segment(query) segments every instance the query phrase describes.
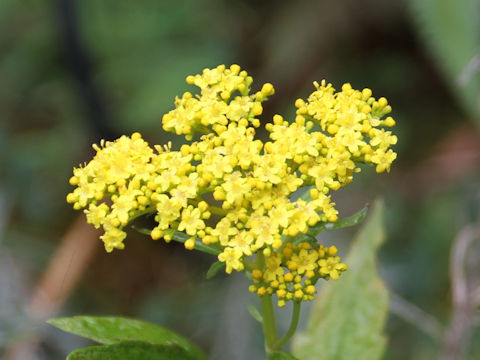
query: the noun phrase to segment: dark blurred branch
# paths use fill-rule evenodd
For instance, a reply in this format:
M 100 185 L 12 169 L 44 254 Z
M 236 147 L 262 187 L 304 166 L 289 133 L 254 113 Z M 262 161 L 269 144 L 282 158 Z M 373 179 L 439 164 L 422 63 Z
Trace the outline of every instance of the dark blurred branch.
M 472 299 L 474 303 L 476 306 L 480 306 L 480 287 L 477 287 L 472 293 Z
M 467 353 L 467 349 L 470 342 L 475 324 L 475 314 L 478 303 L 478 289 L 472 291 L 467 280 L 467 275 L 465 269 L 465 263 L 469 248 L 473 241 L 480 238 L 480 225 L 472 225 L 464 228 L 455 239 L 451 253 L 450 266 L 450 271 L 452 286 L 453 311 L 451 321 L 445 337 L 443 359 L 448 360 L 459 360 L 464 359 Z
M 81 213 L 71 225 L 62 238 L 59 246 L 51 258 L 48 265 L 35 288 L 28 305 L 26 311 L 34 330 L 26 340 L 11 344 L 5 351 L 3 360 L 35 360 L 38 347 L 42 338 L 43 327 L 35 331 L 35 325 L 44 324 L 45 320 L 57 314 L 65 302 L 75 290 L 78 284 L 89 267 L 100 245 L 99 238 L 100 232 L 86 222 L 85 216 Z
M 107 108 L 100 91 L 94 81 L 93 78 L 92 60 L 87 48 L 82 41 L 80 33 L 76 5 L 76 0 L 57 0 L 56 5 L 59 33 L 62 43 L 66 63 L 76 84 L 77 90 L 86 110 L 86 115 L 88 124 L 91 129 L 102 138 L 107 139 L 113 139 L 119 136 L 112 126 L 107 112 Z

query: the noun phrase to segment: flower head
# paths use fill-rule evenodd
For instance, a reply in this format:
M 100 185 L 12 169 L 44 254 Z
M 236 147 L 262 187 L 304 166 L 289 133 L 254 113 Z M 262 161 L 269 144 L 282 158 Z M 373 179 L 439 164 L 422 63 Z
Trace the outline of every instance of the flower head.
M 259 295 L 276 294 L 281 306 L 288 300 L 305 301 L 313 299 L 317 279 L 336 279 L 347 268 L 336 254 L 336 247 L 327 248 L 315 241 L 296 241 L 299 235 L 308 233 L 310 228 L 321 222 L 335 222 L 339 216 L 330 194 L 351 182 L 361 163 L 371 164 L 378 173 L 388 171 L 397 154 L 390 148 L 398 139 L 387 129 L 396 123 L 391 117 L 383 117 L 392 111 L 385 98 L 374 99 L 370 89 L 355 90 L 348 84 L 344 84 L 339 92 L 324 81 L 314 84 L 315 90 L 306 100 L 298 99 L 295 103 L 297 116 L 291 123 L 278 114 L 265 127 L 270 139 L 264 142 L 256 137 L 256 129 L 261 125 L 258 117 L 263 111 L 262 103 L 275 93 L 273 86 L 267 83 L 257 92 L 251 92 L 253 79 L 237 65 L 221 65 L 213 69 L 205 69 L 202 74 L 187 76 L 187 83 L 199 87 L 198 95 L 187 92 L 174 100 L 175 108 L 163 116 L 162 123 L 165 130 L 184 136 L 189 142 L 176 151 L 170 145 L 150 147 L 139 133 L 95 145 L 96 155 L 88 164 L 75 169 L 70 183 L 76 187 L 66 198 L 77 209 L 85 208 L 88 222 L 106 231 L 101 237 L 107 251 L 124 248 L 125 226 L 143 214 L 153 214 L 157 224 L 151 232 L 151 238 L 170 241 L 177 230 L 189 235 L 184 247 L 192 250 L 199 241 L 215 249 L 221 262 L 225 263 L 227 273 L 246 270 L 252 273 L 253 283 L 249 289 Z M 309 190 L 310 197 L 295 200 L 292 195 L 303 187 Z

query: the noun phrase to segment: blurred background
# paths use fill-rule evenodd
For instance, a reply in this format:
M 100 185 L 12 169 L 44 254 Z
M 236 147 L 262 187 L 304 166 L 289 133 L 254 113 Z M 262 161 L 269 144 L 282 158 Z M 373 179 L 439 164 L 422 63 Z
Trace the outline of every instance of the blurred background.
M 106 1 L 82 0 L 0 0 L 0 355 L 7 359 L 64 359 L 68 352 L 91 343 L 44 324 L 46 317 L 79 314 L 135 316 L 169 327 L 192 339 L 214 359 L 262 359 L 261 327 L 248 316 L 247 305 L 258 301 L 247 293 L 248 284 L 241 274 L 205 281 L 205 274 L 213 259 L 161 241 L 156 242 L 131 230 L 124 250 L 106 254 L 95 230 L 85 225 L 82 213 L 73 211 L 65 201 L 73 166 L 90 160 L 94 153 L 90 144 L 139 130 L 152 145 L 170 141 L 177 147 L 183 139 L 166 135 L 161 128 L 161 116 L 173 108 L 174 97 L 189 89 L 184 76 L 221 64 L 238 63 L 254 77 L 254 90 L 266 81 L 273 83 L 277 92 L 266 105 L 263 121 L 269 121 L 275 112 L 292 117 L 294 100 L 313 91 L 312 81 L 326 79 L 338 88 L 347 81 L 355 88 L 371 87 L 375 97 L 386 96 L 393 108 L 398 157 L 390 174 L 375 175 L 373 169 L 364 169 L 353 184 L 335 194 L 342 216 L 349 216 L 377 197 L 385 197 L 388 236 L 379 256 L 380 273 L 395 296 L 386 329 L 389 341 L 385 359 L 437 359 L 446 343 L 441 330 L 451 326 L 453 310 L 449 259 L 456 235 L 467 225 L 480 221 L 480 8 L 479 0 L 254 1 L 250 0 Z M 337 245 L 345 256 L 355 229 L 322 236 L 321 242 Z M 478 285 L 480 269 L 478 245 L 468 251 L 469 284 Z M 480 360 L 480 333 L 472 330 L 468 358 Z M 288 307 L 279 316 L 290 317 Z M 421 325 L 430 321 L 430 330 Z

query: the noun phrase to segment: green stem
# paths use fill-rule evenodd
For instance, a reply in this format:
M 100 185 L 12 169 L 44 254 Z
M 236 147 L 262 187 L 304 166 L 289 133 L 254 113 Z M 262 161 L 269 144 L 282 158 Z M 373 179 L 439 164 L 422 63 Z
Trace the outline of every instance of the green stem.
M 208 127 L 201 125 L 199 125 L 194 128 L 195 131 L 203 135 L 207 135 L 211 133 L 212 132 Z
M 195 240 L 195 245 L 194 249 L 197 250 L 214 255 L 218 256 L 221 252 L 221 250 L 211 246 L 203 244 L 200 240 L 196 239 Z M 172 237 L 172 240 L 182 243 L 185 243 L 191 236 L 188 235 L 178 231 L 175 231 L 175 232 Z
M 226 215 L 227 213 L 227 211 L 219 207 L 215 206 L 209 204 L 208 210 L 213 214 L 216 215 Z
M 212 255 L 218 256 L 221 252 L 221 250 L 215 247 L 204 244 L 200 240 L 196 239 L 195 244 L 195 249 Z M 190 236 L 181 232 L 175 231 L 172 236 L 172 240 L 177 242 L 184 243 L 190 238 Z M 133 225 L 132 224 L 132 228 L 141 233 L 149 236 L 151 233 L 151 229 L 139 228 Z
M 149 213 L 151 213 L 155 212 L 155 208 L 154 206 L 150 206 L 143 210 L 137 210 L 135 214 L 130 217 L 129 222 L 131 222 L 139 217 Z
M 251 271 L 255 269 L 256 267 L 256 266 L 253 262 L 248 260 L 249 259 L 244 258 L 243 262 L 244 264 L 244 266 L 246 270 Z
M 297 328 L 300 316 L 301 302 L 294 302 L 294 305 L 290 327 L 286 334 L 275 344 L 275 349 L 279 349 L 285 345 L 291 338 L 294 334 Z
M 263 330 L 265 341 L 265 349 L 268 355 L 269 354 L 273 353 L 275 349 L 275 345 L 277 341 L 277 332 L 276 327 L 274 310 L 271 295 L 265 295 L 260 298 L 261 300 L 261 309 L 263 321 Z

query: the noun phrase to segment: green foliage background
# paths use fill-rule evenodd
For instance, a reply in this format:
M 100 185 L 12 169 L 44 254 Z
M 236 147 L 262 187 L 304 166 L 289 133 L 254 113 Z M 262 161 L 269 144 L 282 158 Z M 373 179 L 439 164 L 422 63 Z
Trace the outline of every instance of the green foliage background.
M 293 347 L 294 353 L 299 359 L 306 360 L 323 359 L 330 360 L 345 360 L 354 358 L 376 360 L 381 359 L 386 347 L 387 340 L 384 333 L 385 318 L 388 311 L 388 291 L 377 273 L 376 255 L 379 247 L 383 242 L 385 237 L 383 220 L 384 206 L 382 202 L 378 201 L 359 234 L 353 240 L 346 262 L 350 269 L 339 281 L 329 282 L 322 287 L 318 299 L 313 306 L 306 331 L 297 335 Z

